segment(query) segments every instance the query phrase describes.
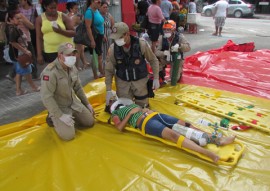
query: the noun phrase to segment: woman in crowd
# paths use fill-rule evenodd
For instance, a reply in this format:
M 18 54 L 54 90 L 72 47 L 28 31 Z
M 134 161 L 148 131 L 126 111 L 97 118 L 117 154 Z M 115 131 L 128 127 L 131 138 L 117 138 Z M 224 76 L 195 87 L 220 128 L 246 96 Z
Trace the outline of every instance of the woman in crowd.
M 153 52 L 155 52 L 156 46 L 159 36 L 160 33 L 162 29 L 162 22 L 166 21 L 165 20 L 161 8 L 160 9 L 161 0 L 152 0 L 152 5 L 150 5 L 147 12 L 148 18 L 150 23 L 148 29 L 148 34 L 152 43 L 151 46 Z
M 178 147 L 183 147 L 202 154 L 207 156 L 215 162 L 219 161 L 219 156 L 213 152 L 208 150 L 197 144 L 193 141 L 180 134 L 180 133 L 173 129 L 178 128 L 184 126 L 194 129 L 199 130 L 192 125 L 186 122 L 175 117 L 153 111 L 147 108 L 142 109 L 141 107 L 124 98 L 121 98 L 117 101 L 112 99 L 110 103 L 111 119 L 115 126 L 119 131 L 123 131 L 127 125 L 127 124 L 133 127 L 133 128 L 144 129 L 146 134 L 162 138 L 176 143 Z M 207 142 L 204 144 L 211 143 L 221 145 L 226 145 L 234 142 L 235 136 L 215 138 L 210 135 L 212 134 L 207 134 L 205 138 L 207 138 Z M 121 102 L 120 99 L 124 99 Z
M 27 37 L 28 48 L 31 52 L 33 60 L 32 71 L 32 78 L 34 79 L 38 79 L 37 69 L 36 50 L 36 36 L 35 29 L 34 27 L 30 28 L 23 24 L 19 25 L 20 28 Z M 32 24 L 33 27 L 35 24 L 35 20 L 38 15 L 37 16 L 37 12 L 35 8 L 32 4 L 30 0 L 19 0 L 19 10 L 23 16 L 24 15 Z
M 101 76 L 98 76 L 96 67 L 94 62 L 92 62 L 92 68 L 95 80 L 99 77 L 103 77 L 104 75 L 104 70 L 102 66 L 102 44 L 104 33 L 104 19 L 100 13 L 98 9 L 100 8 L 101 4 L 101 0 L 88 0 L 87 3 L 87 7 L 88 7 L 85 13 L 85 22 L 87 30 L 87 32 L 91 41 L 90 52 L 93 56 L 93 50 L 95 50 L 95 51 L 98 56 L 98 68 L 100 75 Z
M 75 35 L 74 27 L 69 17 L 65 14 L 57 11 L 57 6 L 58 0 L 42 0 L 42 7 L 44 12 L 39 16 L 37 17 L 36 22 L 36 31 L 37 53 L 37 60 L 39 64 L 43 64 L 44 62 L 49 63 L 53 62 L 57 57 L 57 51 L 60 44 L 66 42 L 73 43 L 72 37 Z
M 109 40 L 109 37 L 111 33 L 112 27 L 114 24 L 114 19 L 110 13 L 108 11 L 108 2 L 103 0 L 101 3 L 100 12 L 104 19 L 104 36 L 102 44 L 102 54 L 103 68 L 105 68 L 106 57 L 107 53 L 109 47 L 112 42 L 110 38 Z
M 23 17 L 19 10 L 13 10 L 8 12 L 8 17 L 6 29 L 6 32 L 7 40 L 10 46 L 9 49 L 9 53 L 10 57 L 13 62 L 16 74 L 15 80 L 16 82 L 16 95 L 19 96 L 27 93 L 27 91 L 26 90 L 22 90 L 21 85 L 22 76 L 25 76 L 27 80 L 33 91 L 38 92 L 40 89 L 40 87 L 37 87 L 32 80 L 31 71 L 32 73 L 31 65 L 29 65 L 25 68 L 23 68 L 17 60 L 18 55 L 26 54 L 30 56 L 32 56 L 31 52 L 27 48 L 27 38 L 25 34 L 20 30 L 18 26 L 20 25 L 22 19 L 28 20 L 24 17 Z M 31 25 L 31 24 L 30 20 L 28 24 Z
M 78 4 L 75 2 L 69 2 L 66 4 L 66 8 L 68 12 L 67 16 L 68 15 L 72 21 L 75 28 L 76 29 L 78 25 L 82 22 L 81 17 L 77 15 L 78 13 Z M 76 55 L 76 66 L 78 70 L 80 70 L 84 69 L 88 66 L 90 65 L 86 60 L 84 53 L 84 45 L 80 44 L 76 44 L 75 46 L 78 51 L 78 53 Z M 83 64 L 83 68 L 82 69 L 79 65 L 80 61 L 81 60 Z

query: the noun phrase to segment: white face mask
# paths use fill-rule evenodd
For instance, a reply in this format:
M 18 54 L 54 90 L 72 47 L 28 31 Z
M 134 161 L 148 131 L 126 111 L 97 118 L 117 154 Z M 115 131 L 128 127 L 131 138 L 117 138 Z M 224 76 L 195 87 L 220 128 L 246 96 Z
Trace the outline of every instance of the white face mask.
M 122 46 L 126 44 L 124 40 L 124 38 L 120 38 L 122 39 L 116 39 L 115 42 L 117 45 L 118 46 Z
M 166 38 L 170 38 L 172 34 L 169 32 L 165 33 L 164 34 L 165 39 Z
M 74 66 L 76 62 L 76 56 L 66 56 L 64 57 L 65 59 L 64 63 L 67 67 L 71 67 L 70 68 Z

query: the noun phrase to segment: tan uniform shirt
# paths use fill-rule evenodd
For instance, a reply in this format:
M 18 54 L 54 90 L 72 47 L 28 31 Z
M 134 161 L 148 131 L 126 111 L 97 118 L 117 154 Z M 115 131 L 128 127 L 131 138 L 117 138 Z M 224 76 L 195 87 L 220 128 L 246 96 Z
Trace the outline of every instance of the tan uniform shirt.
M 141 52 L 142 54 L 145 58 L 150 64 L 153 72 L 154 78 L 155 79 L 159 79 L 159 64 L 158 60 L 155 55 L 152 51 L 148 43 L 142 38 L 140 38 L 139 41 Z M 109 48 L 105 66 L 105 78 L 106 90 L 109 91 L 111 90 L 112 86 L 112 79 L 115 73 L 116 63 L 117 65 L 114 55 L 114 42 Z M 124 47 L 124 51 L 128 51 L 130 50 L 126 50 Z
M 187 52 L 191 50 L 190 45 L 182 33 L 181 35 L 180 33 L 179 38 L 179 43 L 178 41 L 179 47 L 179 51 L 183 52 Z M 160 35 L 158 41 L 158 45 L 156 49 L 155 55 L 159 58 L 167 60 L 166 59 L 165 57 L 164 59 L 165 54 L 164 56 L 164 51 L 160 51 L 162 50 L 162 35 Z
M 45 106 L 48 110 L 51 115 L 58 118 L 64 113 L 67 114 L 72 114 L 72 109 L 81 112 L 83 107 L 88 105 L 89 103 L 81 85 L 77 70 L 75 66 L 69 70 L 69 72 L 65 71 L 62 66 L 58 61 L 58 59 L 48 65 L 43 71 L 41 75 L 41 98 Z

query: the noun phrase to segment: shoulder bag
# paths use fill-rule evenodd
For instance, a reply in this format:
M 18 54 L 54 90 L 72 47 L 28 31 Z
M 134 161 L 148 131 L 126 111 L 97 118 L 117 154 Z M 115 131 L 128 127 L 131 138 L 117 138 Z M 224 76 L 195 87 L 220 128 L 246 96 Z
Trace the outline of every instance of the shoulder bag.
M 85 23 L 85 20 L 84 20 L 77 26 L 76 31 L 76 33 L 74 37 L 74 43 L 79 44 L 80 44 L 90 47 L 91 43 L 91 41 L 88 35 L 87 30 Z M 92 22 L 91 26 L 93 37 L 95 37 L 95 30 L 93 26 L 94 24 L 94 14 L 92 10 L 91 9 L 92 15 Z

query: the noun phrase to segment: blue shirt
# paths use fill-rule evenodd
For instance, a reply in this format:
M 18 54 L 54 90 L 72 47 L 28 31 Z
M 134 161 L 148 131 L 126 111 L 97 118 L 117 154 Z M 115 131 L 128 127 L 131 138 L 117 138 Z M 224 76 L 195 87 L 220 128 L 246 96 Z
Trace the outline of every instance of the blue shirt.
M 170 1 L 166 0 L 162 0 L 161 5 L 160 5 L 163 15 L 165 18 L 169 18 L 170 16 L 170 12 L 173 8 L 172 3 Z
M 94 10 L 94 23 L 92 23 L 94 27 L 97 31 L 99 34 L 104 35 L 104 19 L 103 17 L 97 9 L 95 12 Z M 86 18 L 84 19 L 92 20 L 92 9 L 88 8 L 85 13 L 84 17 Z

